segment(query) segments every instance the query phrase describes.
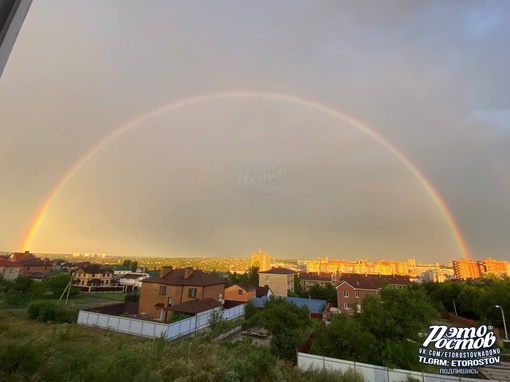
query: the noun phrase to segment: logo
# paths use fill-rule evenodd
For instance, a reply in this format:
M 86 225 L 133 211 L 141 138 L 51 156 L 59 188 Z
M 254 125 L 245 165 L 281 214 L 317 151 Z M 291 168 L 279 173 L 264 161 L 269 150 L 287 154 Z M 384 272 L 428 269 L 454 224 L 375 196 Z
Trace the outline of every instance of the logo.
M 236 197 L 260 197 L 265 198 L 277 196 L 282 191 L 290 187 L 292 183 L 287 168 L 280 163 L 271 163 L 271 164 L 241 169 L 238 170 L 238 176 L 236 184 Z
M 424 364 L 440 366 L 439 374 L 478 374 L 476 367 L 481 366 L 500 363 L 500 349 L 494 346 L 497 340 L 493 332 L 493 326 L 482 325 L 478 327 L 449 327 L 445 325 L 434 325 L 429 327 L 430 332 L 425 340 L 419 350 L 419 362 Z

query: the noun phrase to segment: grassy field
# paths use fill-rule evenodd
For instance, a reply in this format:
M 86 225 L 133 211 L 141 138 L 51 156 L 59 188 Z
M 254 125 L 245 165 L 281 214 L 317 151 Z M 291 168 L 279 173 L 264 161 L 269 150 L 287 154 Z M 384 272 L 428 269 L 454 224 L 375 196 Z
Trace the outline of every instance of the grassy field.
M 106 299 L 115 301 L 124 302 L 124 299 L 126 295 L 125 293 L 103 292 L 105 293 L 86 293 L 88 294 L 83 293 L 79 296 L 85 299 Z
M 254 347 L 248 339 L 238 342 L 229 342 L 217 343 L 206 334 L 170 342 L 162 339 L 150 339 L 72 324 L 46 324 L 26 319 L 23 310 L 15 313 L 0 313 L 0 380 L 5 381 L 155 381 L 278 381 L 315 382 L 343 381 L 347 382 L 364 381 L 361 377 L 353 373 L 342 374 L 325 372 L 300 371 L 291 363 L 282 361 L 273 356 L 268 349 Z
M 90 304 L 96 302 L 96 300 L 111 300 L 113 304 L 113 302 L 124 302 L 126 294 L 122 293 L 92 293 L 88 294 L 82 293 L 80 295 L 73 297 L 69 298 L 68 303 L 77 305 L 84 304 Z M 58 301 L 58 298 L 51 298 L 47 299 L 31 299 L 25 304 L 20 307 L 26 307 L 35 302 L 48 301 Z M 4 296 L 0 295 L 0 309 L 5 308 L 11 308 L 10 306 L 6 305 Z M 61 303 L 65 302 L 65 298 L 64 296 Z

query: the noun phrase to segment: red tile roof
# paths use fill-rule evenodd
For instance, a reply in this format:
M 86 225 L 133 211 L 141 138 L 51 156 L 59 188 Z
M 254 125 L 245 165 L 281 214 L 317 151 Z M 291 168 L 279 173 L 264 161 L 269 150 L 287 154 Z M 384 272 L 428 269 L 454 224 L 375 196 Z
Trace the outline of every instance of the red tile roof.
M 13 261 L 8 261 L 4 259 L 0 258 L 0 267 L 12 267 L 16 268 L 17 267 L 21 267 L 21 265 L 19 262 Z

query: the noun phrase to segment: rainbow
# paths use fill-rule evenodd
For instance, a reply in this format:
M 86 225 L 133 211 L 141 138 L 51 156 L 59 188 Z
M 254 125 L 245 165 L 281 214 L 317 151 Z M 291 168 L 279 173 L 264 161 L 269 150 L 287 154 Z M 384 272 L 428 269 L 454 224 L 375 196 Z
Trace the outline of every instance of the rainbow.
M 342 112 L 325 105 L 296 96 L 277 93 L 256 91 L 228 91 L 195 96 L 171 102 L 132 119 L 109 134 L 92 147 L 89 151 L 73 164 L 66 174 L 61 178 L 51 191 L 32 220 L 21 245 L 19 250 L 28 250 L 52 202 L 70 179 L 74 176 L 85 163 L 103 148 L 116 139 L 145 120 L 166 111 L 174 110 L 184 106 L 203 101 L 234 98 L 261 98 L 292 103 L 308 107 L 325 113 L 341 119 L 349 123 L 381 144 L 403 163 L 415 176 L 436 204 L 449 227 L 457 243 L 459 249 L 463 257 L 469 258 L 469 249 L 461 231 L 453 215 L 437 190 L 419 169 L 399 150 L 390 142 L 375 131 L 356 119 Z

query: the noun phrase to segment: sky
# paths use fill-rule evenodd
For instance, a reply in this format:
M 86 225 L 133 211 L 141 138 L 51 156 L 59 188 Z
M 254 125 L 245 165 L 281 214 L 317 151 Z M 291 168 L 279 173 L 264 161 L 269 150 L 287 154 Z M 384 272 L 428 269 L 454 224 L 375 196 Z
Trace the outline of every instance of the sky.
M 276 258 L 392 259 L 447 263 L 466 254 L 477 261 L 487 257 L 510 261 L 510 49 L 510 3 L 506 1 L 236 1 L 82 1 L 34 0 L 0 81 L 0 251 L 28 250 L 38 253 L 92 252 L 131 256 L 192 257 L 247 257 L 259 247 Z M 460 234 L 466 240 L 466 252 L 458 245 Z M 453 232 L 449 213 L 461 232 Z

